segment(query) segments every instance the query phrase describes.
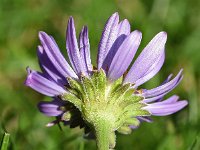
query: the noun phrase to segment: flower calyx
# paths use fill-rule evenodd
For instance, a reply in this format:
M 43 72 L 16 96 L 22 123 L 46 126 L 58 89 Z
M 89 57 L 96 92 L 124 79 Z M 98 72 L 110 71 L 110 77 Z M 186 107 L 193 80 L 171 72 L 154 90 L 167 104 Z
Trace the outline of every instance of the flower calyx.
M 110 147 L 113 147 L 115 144 L 115 139 L 115 131 L 125 134 L 131 133 L 131 129 L 130 126 L 139 126 L 139 120 L 135 117 L 142 116 L 148 116 L 151 114 L 147 111 L 142 109 L 146 104 L 142 102 L 143 97 L 134 94 L 135 89 L 131 88 L 131 84 L 123 84 L 123 80 L 122 77 L 117 80 L 112 82 L 107 80 L 105 72 L 102 69 L 98 71 L 95 69 L 90 77 L 85 76 L 81 76 L 79 81 L 71 78 L 67 78 L 69 85 L 67 89 L 69 93 L 62 95 L 61 100 L 68 101 L 74 105 L 80 112 L 83 119 L 91 128 L 97 135 L 98 129 L 103 130 L 101 125 L 108 129 L 109 134 L 113 136 L 108 137 L 110 142 Z

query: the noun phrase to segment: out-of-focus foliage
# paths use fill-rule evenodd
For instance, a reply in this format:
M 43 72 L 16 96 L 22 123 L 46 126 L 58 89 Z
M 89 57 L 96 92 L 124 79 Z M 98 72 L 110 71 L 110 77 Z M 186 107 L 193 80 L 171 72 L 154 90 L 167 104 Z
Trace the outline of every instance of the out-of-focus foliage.
M 144 123 L 130 135 L 118 135 L 116 149 L 123 150 L 144 150 L 148 149 L 171 150 L 177 150 L 181 149 L 196 150 L 200 149 L 200 112 L 199 108 L 200 104 L 200 95 L 199 93 L 200 85 L 200 1 L 199 0 L 50 0 L 0 0 L 0 126 L 0 135 L 3 137 L 4 130 L 11 134 L 11 139 L 10 149 L 18 150 L 42 150 L 46 149 L 51 150 L 61 149 L 72 150 L 84 150 L 95 149 L 95 142 L 86 140 L 82 137 L 83 131 L 77 128 L 72 130 L 68 127 L 63 127 L 62 131 L 56 126 L 48 129 L 44 125 L 54 118 L 49 118 L 39 113 L 36 107 L 38 100 L 51 100 L 28 88 L 23 85 L 26 75 L 25 67 L 29 66 L 34 69 L 39 70 L 36 54 L 36 48 L 39 43 L 37 35 L 38 31 L 42 30 L 54 36 L 60 47 L 65 54 L 65 33 L 67 21 L 70 15 L 74 16 L 77 29 L 78 32 L 83 25 L 88 25 L 90 39 L 93 64 L 95 64 L 98 43 L 105 21 L 113 12 L 118 11 L 121 17 L 129 19 L 133 30 L 137 29 L 142 31 L 143 35 L 143 40 L 139 52 L 143 48 L 152 37 L 161 30 L 165 30 L 168 34 L 168 40 L 166 48 L 166 61 L 160 73 L 145 85 L 146 88 L 151 88 L 157 85 L 161 82 L 171 73 L 176 74 L 180 68 L 184 68 L 184 78 L 181 84 L 170 95 L 177 93 L 183 99 L 189 99 L 189 106 L 180 112 L 171 116 L 165 117 L 154 117 L 154 123 Z

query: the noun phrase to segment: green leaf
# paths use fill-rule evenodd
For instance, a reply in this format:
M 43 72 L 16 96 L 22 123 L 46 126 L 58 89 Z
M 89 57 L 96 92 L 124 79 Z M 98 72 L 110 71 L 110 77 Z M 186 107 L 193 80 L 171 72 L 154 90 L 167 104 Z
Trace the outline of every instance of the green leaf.
M 196 137 L 189 148 L 187 149 L 190 150 L 198 150 L 200 146 L 200 137 L 198 136 L 196 136 Z
M 4 133 L 4 136 L 1 143 L 1 150 L 7 150 L 8 148 L 10 135 L 9 133 Z
M 83 140 L 80 144 L 79 150 L 84 150 L 84 144 L 85 144 Z

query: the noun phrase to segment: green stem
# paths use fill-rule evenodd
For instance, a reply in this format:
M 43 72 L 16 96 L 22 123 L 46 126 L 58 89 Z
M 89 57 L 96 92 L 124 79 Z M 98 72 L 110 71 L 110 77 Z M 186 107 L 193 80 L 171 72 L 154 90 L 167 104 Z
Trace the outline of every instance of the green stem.
M 98 150 L 109 150 L 109 140 L 111 132 L 111 128 L 110 124 L 106 121 L 100 121 L 96 124 L 95 125 L 95 131 L 97 146 Z

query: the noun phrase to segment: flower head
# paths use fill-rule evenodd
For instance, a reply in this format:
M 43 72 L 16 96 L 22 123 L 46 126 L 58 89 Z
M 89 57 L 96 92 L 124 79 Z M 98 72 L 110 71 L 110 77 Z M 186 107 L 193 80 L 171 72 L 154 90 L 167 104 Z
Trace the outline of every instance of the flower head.
M 146 82 L 157 74 L 163 65 L 165 57 L 165 45 L 167 38 L 167 34 L 163 32 L 158 33 L 147 45 L 142 51 L 131 66 L 130 65 L 136 53 L 141 41 L 142 33 L 137 30 L 131 32 L 130 25 L 126 18 L 120 22 L 118 13 L 114 13 L 108 20 L 104 28 L 99 45 L 97 60 L 97 69 L 91 64 L 90 53 L 90 47 L 87 27 L 83 27 L 79 36 L 79 41 L 77 41 L 73 17 L 69 18 L 66 35 L 66 47 L 71 66 L 70 66 L 61 53 L 53 37 L 43 32 L 39 32 L 39 38 L 42 44 L 38 46 L 38 54 L 39 62 L 43 73 L 41 73 L 28 69 L 28 76 L 24 84 L 45 95 L 52 97 L 54 101 L 48 102 L 40 102 L 38 107 L 41 112 L 48 116 L 56 116 L 57 118 L 51 125 L 61 121 L 74 127 L 79 126 L 85 128 L 86 132 L 94 132 L 97 138 L 100 130 L 103 132 L 101 126 L 107 125 L 109 135 L 109 144 L 111 148 L 116 144 L 112 142 L 115 135 L 115 131 L 126 134 L 130 133 L 133 129 L 137 128 L 142 121 L 151 122 L 150 116 L 163 116 L 172 114 L 184 108 L 187 104 L 186 100 L 178 101 L 179 97 L 175 95 L 163 101 L 163 97 L 179 84 L 183 77 L 182 70 L 172 79 L 172 74 L 158 87 L 151 89 L 140 89 L 139 86 Z

